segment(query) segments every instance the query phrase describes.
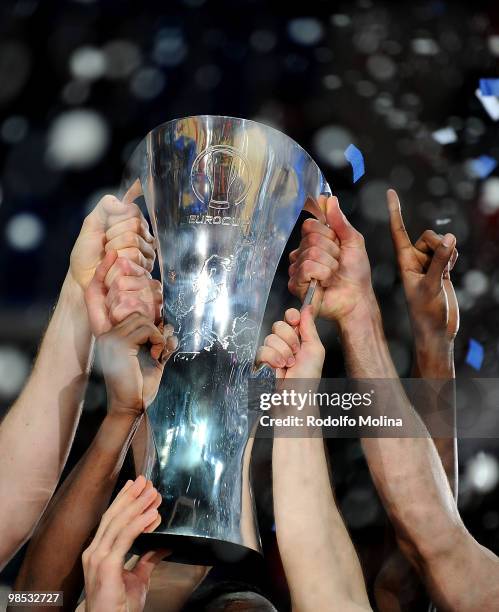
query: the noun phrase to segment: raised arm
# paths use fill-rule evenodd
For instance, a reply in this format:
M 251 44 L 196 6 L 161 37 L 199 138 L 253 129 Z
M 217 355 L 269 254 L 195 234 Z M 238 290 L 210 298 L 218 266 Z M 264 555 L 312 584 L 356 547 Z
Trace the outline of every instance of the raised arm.
M 274 438 L 272 460 L 274 509 L 278 546 L 290 590 L 293 610 L 299 612 L 326 610 L 333 612 L 352 612 L 371 609 L 369 603 L 359 561 L 349 535 L 336 505 L 329 477 L 322 435 L 312 428 L 303 427 L 297 437 L 279 435 Z M 303 378 L 308 386 L 320 380 L 324 358 L 324 349 L 316 331 L 310 306 L 300 314 L 296 309 L 287 311 L 285 320 L 274 324 L 273 333 L 265 339 L 265 345 L 259 350 L 258 360 L 276 368 L 279 376 L 289 382 L 295 379 L 298 386 Z M 286 416 L 275 410 L 273 416 Z
M 84 292 L 103 256 L 107 231 L 113 231 L 119 238 L 121 255 L 137 261 L 151 270 L 155 254 L 150 244 L 152 240 L 140 211 L 135 204 L 124 204 L 113 196 L 105 196 L 85 220 L 71 255 L 70 265 L 55 309 L 30 376 L 21 394 L 0 424 L 0 553 L 0 569 L 28 538 L 55 489 L 69 452 L 79 418 L 91 360 L 93 341 L 84 300 Z
M 489 551 L 480 546 L 467 531 L 461 520 L 444 470 L 433 441 L 428 435 L 415 438 L 364 438 L 362 443 L 374 482 L 394 526 L 400 547 L 420 574 L 439 610 L 474 611 L 492 609 L 499 596 L 499 560 Z M 336 263 L 327 271 L 317 266 L 316 253 L 301 259 L 301 270 L 291 267 L 290 287 L 301 296 L 311 275 L 322 274 L 321 280 L 326 285 L 321 313 L 338 323 L 349 376 L 356 378 L 390 379 L 390 385 L 377 384 L 377 403 L 396 393 L 397 400 L 390 405 L 401 415 L 408 430 L 424 433 L 424 426 L 405 396 L 389 354 L 377 303 L 371 286 L 369 264 L 362 238 L 341 213 L 337 199 L 333 198 L 328 203 L 328 221 L 339 241 Z M 439 245 L 439 250 L 447 252 L 449 261 L 455 243 Z M 297 262 L 303 254 L 301 247 L 293 256 Z M 348 257 L 356 259 L 356 266 L 347 266 Z M 349 301 L 344 299 L 348 289 Z
M 387 196 L 392 238 L 406 298 L 414 337 L 414 351 L 413 376 L 417 378 L 453 380 L 455 376 L 454 361 L 454 340 L 459 328 L 459 308 L 450 275 L 458 256 L 455 237 L 451 234 L 441 236 L 430 230 L 425 231 L 413 246 L 404 225 L 399 200 L 395 190 L 389 190 Z M 455 437 L 433 438 L 436 446 L 456 499 L 457 499 L 457 441 Z M 452 405 L 452 416 L 455 430 L 455 411 L 453 391 L 449 385 L 449 395 L 443 399 Z M 426 402 L 435 401 L 429 393 Z
M 170 355 L 175 339 L 171 337 L 172 330 L 170 325 L 161 333 L 151 320 L 150 308 L 157 300 L 157 283 L 144 277 L 117 277 L 105 299 L 112 302 L 109 320 L 124 319 L 99 336 L 98 342 L 108 395 L 108 411 L 90 447 L 51 501 L 38 526 L 32 539 L 16 583 L 17 589 L 44 590 L 64 590 L 65 609 L 73 609 L 82 587 L 81 554 L 93 530 L 98 523 L 109 502 L 128 443 L 145 409 L 155 396 L 166 358 Z M 87 299 L 91 321 L 98 319 L 97 296 L 104 297 L 104 278 L 116 255 L 111 251 L 101 263 L 87 292 Z M 135 290 L 114 291 L 115 285 L 124 286 L 131 282 L 135 283 Z M 146 342 L 152 345 L 148 355 L 143 347 Z

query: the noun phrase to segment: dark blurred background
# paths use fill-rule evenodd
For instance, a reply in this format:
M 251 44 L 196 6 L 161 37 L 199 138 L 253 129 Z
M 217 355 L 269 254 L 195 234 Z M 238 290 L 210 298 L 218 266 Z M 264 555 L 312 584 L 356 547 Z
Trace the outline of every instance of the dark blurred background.
M 387 225 L 385 190 L 390 186 L 399 190 L 408 229 L 414 240 L 425 228 L 456 233 L 460 255 L 453 277 L 461 309 L 461 328 L 456 344 L 457 377 L 498 377 L 499 283 L 498 260 L 499 173 L 481 179 L 473 173 L 470 161 L 484 154 L 499 160 L 499 99 L 490 97 L 486 107 L 476 94 L 480 77 L 499 77 L 499 4 L 493 1 L 468 3 L 425 1 L 397 4 L 367 0 L 345 2 L 311 1 L 299 7 L 260 0 L 218 1 L 188 0 L 157 3 L 110 0 L 53 2 L 2 0 L 0 14 L 0 415 L 22 389 L 67 268 L 70 251 L 85 215 L 105 192 L 117 193 L 123 167 L 136 143 L 153 127 L 172 118 L 195 114 L 223 114 L 260 120 L 285 132 L 307 149 L 321 166 L 351 221 L 365 235 L 392 354 L 400 375 L 409 376 L 411 365 L 411 334 Z M 329 441 L 338 500 L 360 553 L 370 587 L 383 551 L 385 516 L 370 482 L 357 441 Z M 479 541 L 499 554 L 499 442 L 490 440 L 460 440 L 460 508 L 468 528 Z M 277 578 L 268 473 L 268 448 L 263 442 L 256 456 L 257 496 L 268 560 L 260 570 L 260 587 L 279 604 L 283 601 Z M 89 443 L 105 409 L 105 393 L 98 373 L 90 383 L 85 410 L 68 466 L 73 465 Z M 283 309 L 297 303 L 287 292 L 287 253 L 298 245 L 299 233 L 295 231 L 285 251 L 270 298 L 262 338 Z M 327 375 L 341 375 L 344 369 L 335 330 L 321 326 L 328 350 Z M 367 174 L 355 185 L 343 152 L 353 142 L 364 154 Z M 470 338 L 483 345 L 484 359 L 479 371 L 465 363 Z M 14 578 L 23 552 L 0 576 L 4 594 Z

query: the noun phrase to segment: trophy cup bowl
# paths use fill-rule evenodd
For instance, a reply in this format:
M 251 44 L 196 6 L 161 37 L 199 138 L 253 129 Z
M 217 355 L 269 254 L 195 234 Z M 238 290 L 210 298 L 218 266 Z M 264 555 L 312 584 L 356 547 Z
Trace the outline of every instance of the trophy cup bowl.
M 331 192 L 319 168 L 303 148 L 281 132 L 254 121 L 222 116 L 195 116 L 170 121 L 152 130 L 136 149 L 126 169 L 125 182 L 128 200 L 143 194 L 156 240 L 164 300 L 163 319 L 174 326 L 179 346 L 166 365 L 157 395 L 142 419 L 132 445 L 136 472 L 149 477 L 164 499 L 159 509 L 163 521 L 154 532 L 140 535 L 134 546 L 140 551 L 162 548 L 173 550 L 170 560 L 207 565 L 238 561 L 248 553 L 262 553 L 250 480 L 251 449 L 260 414 L 259 409 L 248 405 L 247 388 L 250 378 L 273 376 L 269 367 L 255 373 L 253 365 L 266 303 L 280 257 L 301 211 L 305 208 L 325 223 L 324 215 L 318 203 L 320 195 Z

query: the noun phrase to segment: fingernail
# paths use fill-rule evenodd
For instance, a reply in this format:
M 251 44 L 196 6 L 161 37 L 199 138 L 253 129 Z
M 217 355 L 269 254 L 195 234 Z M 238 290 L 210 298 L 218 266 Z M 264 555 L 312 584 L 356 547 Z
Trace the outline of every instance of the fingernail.
M 447 248 L 451 246 L 453 242 L 453 235 L 451 234 L 446 234 L 443 239 L 442 241 L 442 245 Z
M 143 497 L 147 499 L 156 497 L 157 491 L 152 486 L 148 488 L 147 488 L 143 494 Z
M 289 357 L 287 361 L 287 365 L 288 367 L 292 367 L 295 363 L 296 362 L 294 357 Z
M 155 519 L 158 514 L 158 513 L 157 509 L 153 508 L 144 513 L 143 516 L 145 520 L 151 520 Z

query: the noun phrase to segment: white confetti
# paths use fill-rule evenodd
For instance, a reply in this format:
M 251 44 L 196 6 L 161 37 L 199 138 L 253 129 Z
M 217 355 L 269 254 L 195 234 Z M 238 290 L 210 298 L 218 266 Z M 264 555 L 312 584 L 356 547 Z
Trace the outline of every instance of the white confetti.
M 442 219 L 437 219 L 435 223 L 439 226 L 441 225 L 445 225 L 451 222 L 451 219 L 449 218 L 444 218 Z
M 433 139 L 439 143 L 443 145 L 453 143 L 457 141 L 457 134 L 453 127 L 446 127 L 435 131 L 432 134 Z
M 483 96 L 479 88 L 475 92 L 476 97 L 480 100 L 484 108 L 492 120 L 496 121 L 499 120 L 499 98 L 492 96 Z

